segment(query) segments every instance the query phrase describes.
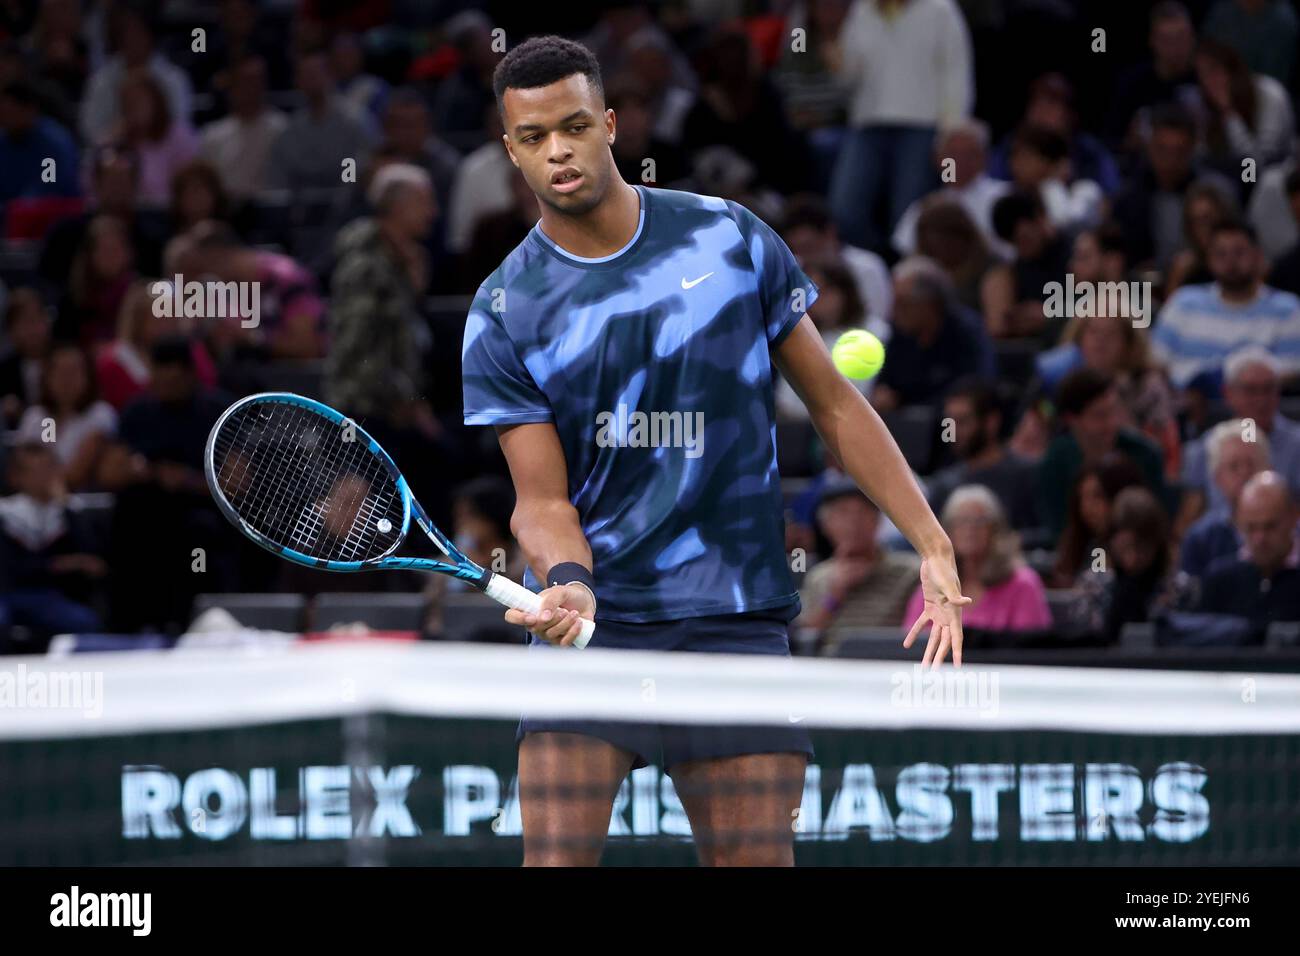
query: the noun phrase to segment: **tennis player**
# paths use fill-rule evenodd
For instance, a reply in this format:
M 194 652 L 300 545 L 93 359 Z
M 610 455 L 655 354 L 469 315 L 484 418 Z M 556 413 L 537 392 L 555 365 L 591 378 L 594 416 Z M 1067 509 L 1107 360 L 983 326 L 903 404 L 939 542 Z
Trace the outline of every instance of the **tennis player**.
M 624 183 L 611 156 L 617 116 L 606 107 L 598 62 L 583 45 L 550 35 L 525 41 L 502 59 L 493 78 L 507 153 L 539 200 L 541 220 L 478 289 L 467 322 L 463 346 L 465 423 L 495 426 L 518 496 L 511 526 L 533 571 L 546 576 L 538 614 L 508 611 L 506 621 L 526 627 L 537 647 L 572 644 L 582 617 L 597 621 L 592 648 L 789 655 L 788 625 L 800 610 L 784 551 L 782 497 L 776 457 L 773 399 L 773 364 L 800 394 L 821 437 L 846 471 L 895 523 L 919 552 L 925 611 L 903 641 L 909 648 L 926 623 L 933 624 L 923 659 L 926 666 L 961 657 L 961 592 L 951 546 L 885 426 L 857 390 L 837 372 L 806 310 L 818 292 L 775 232 L 735 201 Z M 682 801 L 702 861 L 710 865 L 792 865 L 794 815 L 800 803 L 811 738 L 799 723 L 768 729 L 692 728 L 524 718 L 517 732 L 525 865 L 593 865 L 599 861 L 618 789 L 631 768 L 663 765 Z

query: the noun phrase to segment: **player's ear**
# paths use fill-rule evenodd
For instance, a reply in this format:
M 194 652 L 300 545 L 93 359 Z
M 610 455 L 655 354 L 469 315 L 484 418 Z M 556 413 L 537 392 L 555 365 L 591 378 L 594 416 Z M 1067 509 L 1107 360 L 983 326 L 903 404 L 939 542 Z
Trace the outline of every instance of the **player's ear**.
M 605 122 L 607 134 L 607 143 L 612 146 L 616 138 L 616 117 L 613 108 L 607 108 L 605 111 Z

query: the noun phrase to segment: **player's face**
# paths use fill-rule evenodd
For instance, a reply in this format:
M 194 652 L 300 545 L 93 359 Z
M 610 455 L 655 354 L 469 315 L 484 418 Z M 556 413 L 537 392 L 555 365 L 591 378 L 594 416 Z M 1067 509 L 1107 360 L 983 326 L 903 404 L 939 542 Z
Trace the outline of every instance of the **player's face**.
M 505 146 L 539 201 L 560 212 L 579 216 L 597 206 L 606 194 L 612 178 L 610 149 L 615 137 L 614 111 L 605 109 L 601 99 L 582 74 L 574 74 L 548 86 L 529 89 L 508 89 L 503 98 Z

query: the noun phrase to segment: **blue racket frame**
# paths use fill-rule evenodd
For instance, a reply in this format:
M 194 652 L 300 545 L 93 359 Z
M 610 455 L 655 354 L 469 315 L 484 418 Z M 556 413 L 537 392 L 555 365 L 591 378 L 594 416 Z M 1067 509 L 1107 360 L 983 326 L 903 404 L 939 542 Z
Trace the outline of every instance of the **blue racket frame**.
M 306 567 L 335 572 L 351 572 L 400 569 L 448 574 L 483 587 L 491 575 L 467 556 L 432 522 L 412 493 L 406 480 L 391 457 L 361 425 L 325 404 L 295 393 L 267 392 L 248 396 L 225 410 L 212 428 L 205 446 L 204 461 L 205 477 L 220 512 L 244 534 L 268 551 Z M 392 545 L 384 554 L 361 561 L 337 561 L 313 557 L 272 541 L 247 523 L 227 501 L 219 486 L 214 459 L 216 437 L 229 417 L 235 413 L 255 404 L 288 404 L 303 407 L 343 427 L 353 427 L 359 440 L 364 440 L 393 477 L 402 501 L 402 526 Z M 392 555 L 406 539 L 412 518 L 434 544 L 449 560 L 396 556 Z

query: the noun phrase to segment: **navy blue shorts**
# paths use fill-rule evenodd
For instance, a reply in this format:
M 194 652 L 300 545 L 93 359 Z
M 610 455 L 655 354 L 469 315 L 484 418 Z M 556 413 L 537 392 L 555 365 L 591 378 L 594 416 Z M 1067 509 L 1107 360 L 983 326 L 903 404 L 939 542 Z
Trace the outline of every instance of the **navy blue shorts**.
M 633 769 L 655 764 L 669 772 L 677 762 L 748 754 L 796 752 L 814 756 L 808 729 L 793 723 L 788 726 L 656 724 L 546 717 L 533 719 L 523 717 L 516 733 L 517 744 L 530 732 L 565 732 L 597 737 L 635 754 Z M 675 652 L 734 653 L 790 656 L 788 633 L 790 607 L 775 610 L 644 623 L 599 621 L 589 648 L 671 651 Z M 561 650 L 529 634 L 531 649 L 538 651 Z

